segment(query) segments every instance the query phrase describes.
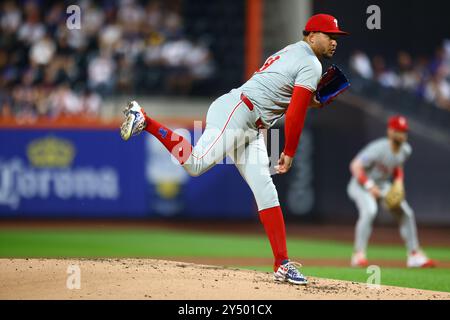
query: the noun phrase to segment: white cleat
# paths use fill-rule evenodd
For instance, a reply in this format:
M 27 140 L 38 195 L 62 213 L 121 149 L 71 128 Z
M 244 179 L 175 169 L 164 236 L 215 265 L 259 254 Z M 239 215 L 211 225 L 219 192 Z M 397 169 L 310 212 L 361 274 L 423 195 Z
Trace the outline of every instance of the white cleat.
M 351 266 L 354 267 L 360 267 L 364 268 L 368 266 L 369 265 L 368 261 L 364 252 L 354 252 L 351 259 Z
M 144 113 L 142 109 L 139 104 L 135 101 L 131 101 L 123 111 L 126 117 L 125 120 L 121 126 L 121 130 L 120 132 L 122 139 L 126 141 L 132 136 L 140 134 L 145 127 L 146 127 L 146 123 Z
M 407 267 L 410 268 L 431 268 L 436 266 L 436 263 L 432 260 L 427 257 L 422 251 L 417 251 L 408 255 L 407 262 Z

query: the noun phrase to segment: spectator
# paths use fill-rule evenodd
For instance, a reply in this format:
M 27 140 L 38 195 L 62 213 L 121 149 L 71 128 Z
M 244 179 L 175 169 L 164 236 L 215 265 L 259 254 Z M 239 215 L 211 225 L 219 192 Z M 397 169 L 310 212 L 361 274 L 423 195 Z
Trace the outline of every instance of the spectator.
M 117 74 L 117 87 L 121 92 L 128 93 L 128 94 L 133 92 L 132 88 L 133 86 L 133 77 L 132 66 L 130 60 L 125 56 L 121 56 L 119 59 Z
M 426 84 L 424 97 L 428 101 L 434 103 L 439 107 L 450 111 L 450 85 L 446 79 L 449 74 L 449 71 L 446 65 L 441 65 L 431 77 L 430 81 Z
M 371 63 L 369 58 L 366 54 L 361 51 L 358 51 L 354 52 L 350 59 L 350 67 L 352 71 L 353 71 L 365 79 L 372 79 L 373 77 L 373 71 Z
M 98 8 L 95 4 L 90 1 L 87 1 L 85 7 L 82 9 L 84 14 L 82 15 L 83 31 L 87 37 L 95 36 L 102 27 L 105 19 L 105 15 L 103 11 Z
M 187 64 L 186 58 L 190 53 L 192 49 L 192 44 L 188 41 L 184 39 L 179 39 L 166 42 L 161 49 L 161 54 L 162 60 L 166 66 L 166 71 L 165 92 L 171 94 L 187 94 L 191 89 L 193 80 L 189 68 L 190 68 Z
M 40 19 L 40 14 L 38 6 L 33 2 L 30 1 L 26 3 L 25 8 L 26 19 L 24 24 L 19 28 L 18 33 L 18 39 L 22 41 L 28 45 L 30 45 L 41 39 L 45 34 L 45 28 Z
M 146 17 L 147 15 L 146 23 L 146 27 L 147 27 L 154 31 L 161 31 L 162 26 L 164 17 L 163 16 L 161 4 L 159 1 L 151 1 L 147 4 L 146 9 Z
M 82 109 L 84 114 L 88 117 L 97 117 L 100 113 L 100 109 L 102 102 L 101 96 L 93 91 L 87 90 L 86 89 L 81 99 Z
M 194 79 L 199 80 L 203 80 L 207 79 L 211 77 L 214 71 L 214 67 L 211 55 L 206 45 L 199 41 L 192 44 L 193 45 L 188 53 L 185 58 L 185 63 L 188 67 Z
M 55 3 L 50 9 L 46 15 L 45 18 L 45 24 L 48 32 L 53 35 L 55 34 L 58 28 L 58 26 L 64 23 L 66 18 L 65 13 L 65 8 L 63 3 Z
M 399 79 L 397 75 L 392 71 L 387 68 L 385 62 L 384 58 L 378 55 L 373 58 L 372 64 L 373 62 L 374 77 L 382 86 L 389 87 L 398 87 L 399 85 Z
M 9 33 L 15 33 L 18 29 L 21 24 L 22 20 L 22 15 L 20 10 L 13 1 L 7 1 L 3 3 L 2 10 L 3 11 L 0 20 L 0 25 L 2 32 Z
M 53 57 L 56 50 L 55 42 L 46 34 L 44 37 L 33 44 L 31 48 L 30 55 L 30 59 L 32 64 L 43 65 L 47 65 Z
M 121 38 L 122 36 L 122 28 L 119 24 L 113 23 L 115 24 L 109 24 L 100 32 L 99 39 L 99 45 L 100 47 L 110 51 L 114 49 Z
M 398 65 L 399 87 L 408 90 L 413 90 L 417 87 L 419 83 L 421 78 L 420 73 L 413 69 L 413 63 L 410 54 L 404 51 L 398 53 L 397 61 Z
M 82 102 L 80 98 L 70 87 L 69 83 L 65 82 L 65 83 L 60 84 L 56 91 L 51 95 L 50 100 L 50 108 L 52 116 L 67 115 L 73 115 L 80 114 L 83 109 Z
M 100 55 L 92 59 L 89 64 L 88 69 L 88 84 L 89 88 L 103 95 L 111 94 L 114 86 L 114 78 L 115 64 L 109 52 L 105 50 L 103 50 Z

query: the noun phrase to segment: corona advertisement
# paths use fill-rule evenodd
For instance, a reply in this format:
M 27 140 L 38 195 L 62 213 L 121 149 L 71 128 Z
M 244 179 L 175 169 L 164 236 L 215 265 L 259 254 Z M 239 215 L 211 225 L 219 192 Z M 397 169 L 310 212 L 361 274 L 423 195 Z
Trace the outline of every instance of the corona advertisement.
M 1 146 L 0 159 L 0 215 L 17 216 L 38 215 L 42 214 L 54 216 L 113 216 L 120 215 L 141 216 L 147 212 L 147 204 L 144 193 L 144 178 L 141 173 L 144 167 L 144 156 L 139 141 L 127 145 L 121 144 L 116 132 L 111 130 L 97 131 L 95 135 L 88 130 L 59 130 L 52 132 L 45 130 L 1 130 L 0 135 Z M 131 168 L 125 157 L 116 157 L 118 149 L 125 154 L 129 152 L 142 153 L 142 156 L 135 159 Z M 133 199 L 133 204 L 128 203 L 127 199 Z

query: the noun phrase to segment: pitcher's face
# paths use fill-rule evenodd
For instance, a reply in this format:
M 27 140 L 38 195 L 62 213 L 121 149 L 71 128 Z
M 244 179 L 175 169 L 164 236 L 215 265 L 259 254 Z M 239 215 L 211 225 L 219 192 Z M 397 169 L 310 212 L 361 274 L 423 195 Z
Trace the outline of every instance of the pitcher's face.
M 332 58 L 336 52 L 338 35 L 334 34 L 328 34 L 320 32 L 318 32 L 314 35 L 316 35 L 315 40 L 317 48 L 317 50 L 322 57 L 328 59 Z

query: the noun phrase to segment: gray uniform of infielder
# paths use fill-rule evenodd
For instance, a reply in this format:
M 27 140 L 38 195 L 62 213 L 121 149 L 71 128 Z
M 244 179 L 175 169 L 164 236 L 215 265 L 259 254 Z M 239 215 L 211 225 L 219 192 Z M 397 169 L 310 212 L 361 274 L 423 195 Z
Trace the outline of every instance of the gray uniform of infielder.
M 280 118 L 284 115 L 290 102 L 294 86 L 300 86 L 315 91 L 323 70 L 321 64 L 309 45 L 303 41 L 299 41 L 284 48 L 267 59 L 263 67 L 253 75 L 251 79 L 241 86 L 220 97 L 212 103 L 207 114 L 205 131 L 192 151 L 191 155 L 183 165 L 189 174 L 196 176 L 200 175 L 222 160 L 227 155 L 232 159 L 241 174 L 252 190 L 259 210 L 279 206 L 278 194 L 270 176 L 268 155 L 263 135 L 258 132 L 258 128 L 269 128 Z M 245 95 L 254 107 L 253 110 L 242 101 L 241 93 Z
M 393 172 L 396 167 L 402 167 L 405 162 L 412 153 L 412 148 L 407 142 L 403 143 L 398 153 L 393 153 L 388 138 L 380 138 L 368 144 L 365 148 L 360 151 L 356 157 L 363 163 L 367 177 L 372 180 L 380 189 L 382 197 L 386 194 L 390 187 Z M 378 203 L 374 197 L 359 183 L 355 177 L 352 177 L 348 185 L 347 191 L 350 198 L 355 202 L 359 212 L 359 218 L 356 226 L 355 239 L 355 250 L 358 252 L 365 252 L 372 229 L 373 221 L 378 211 Z M 393 213 L 400 218 L 400 233 L 406 245 L 408 251 L 411 252 L 419 249 L 415 219 L 413 211 L 406 201 L 402 200 L 399 212 Z

